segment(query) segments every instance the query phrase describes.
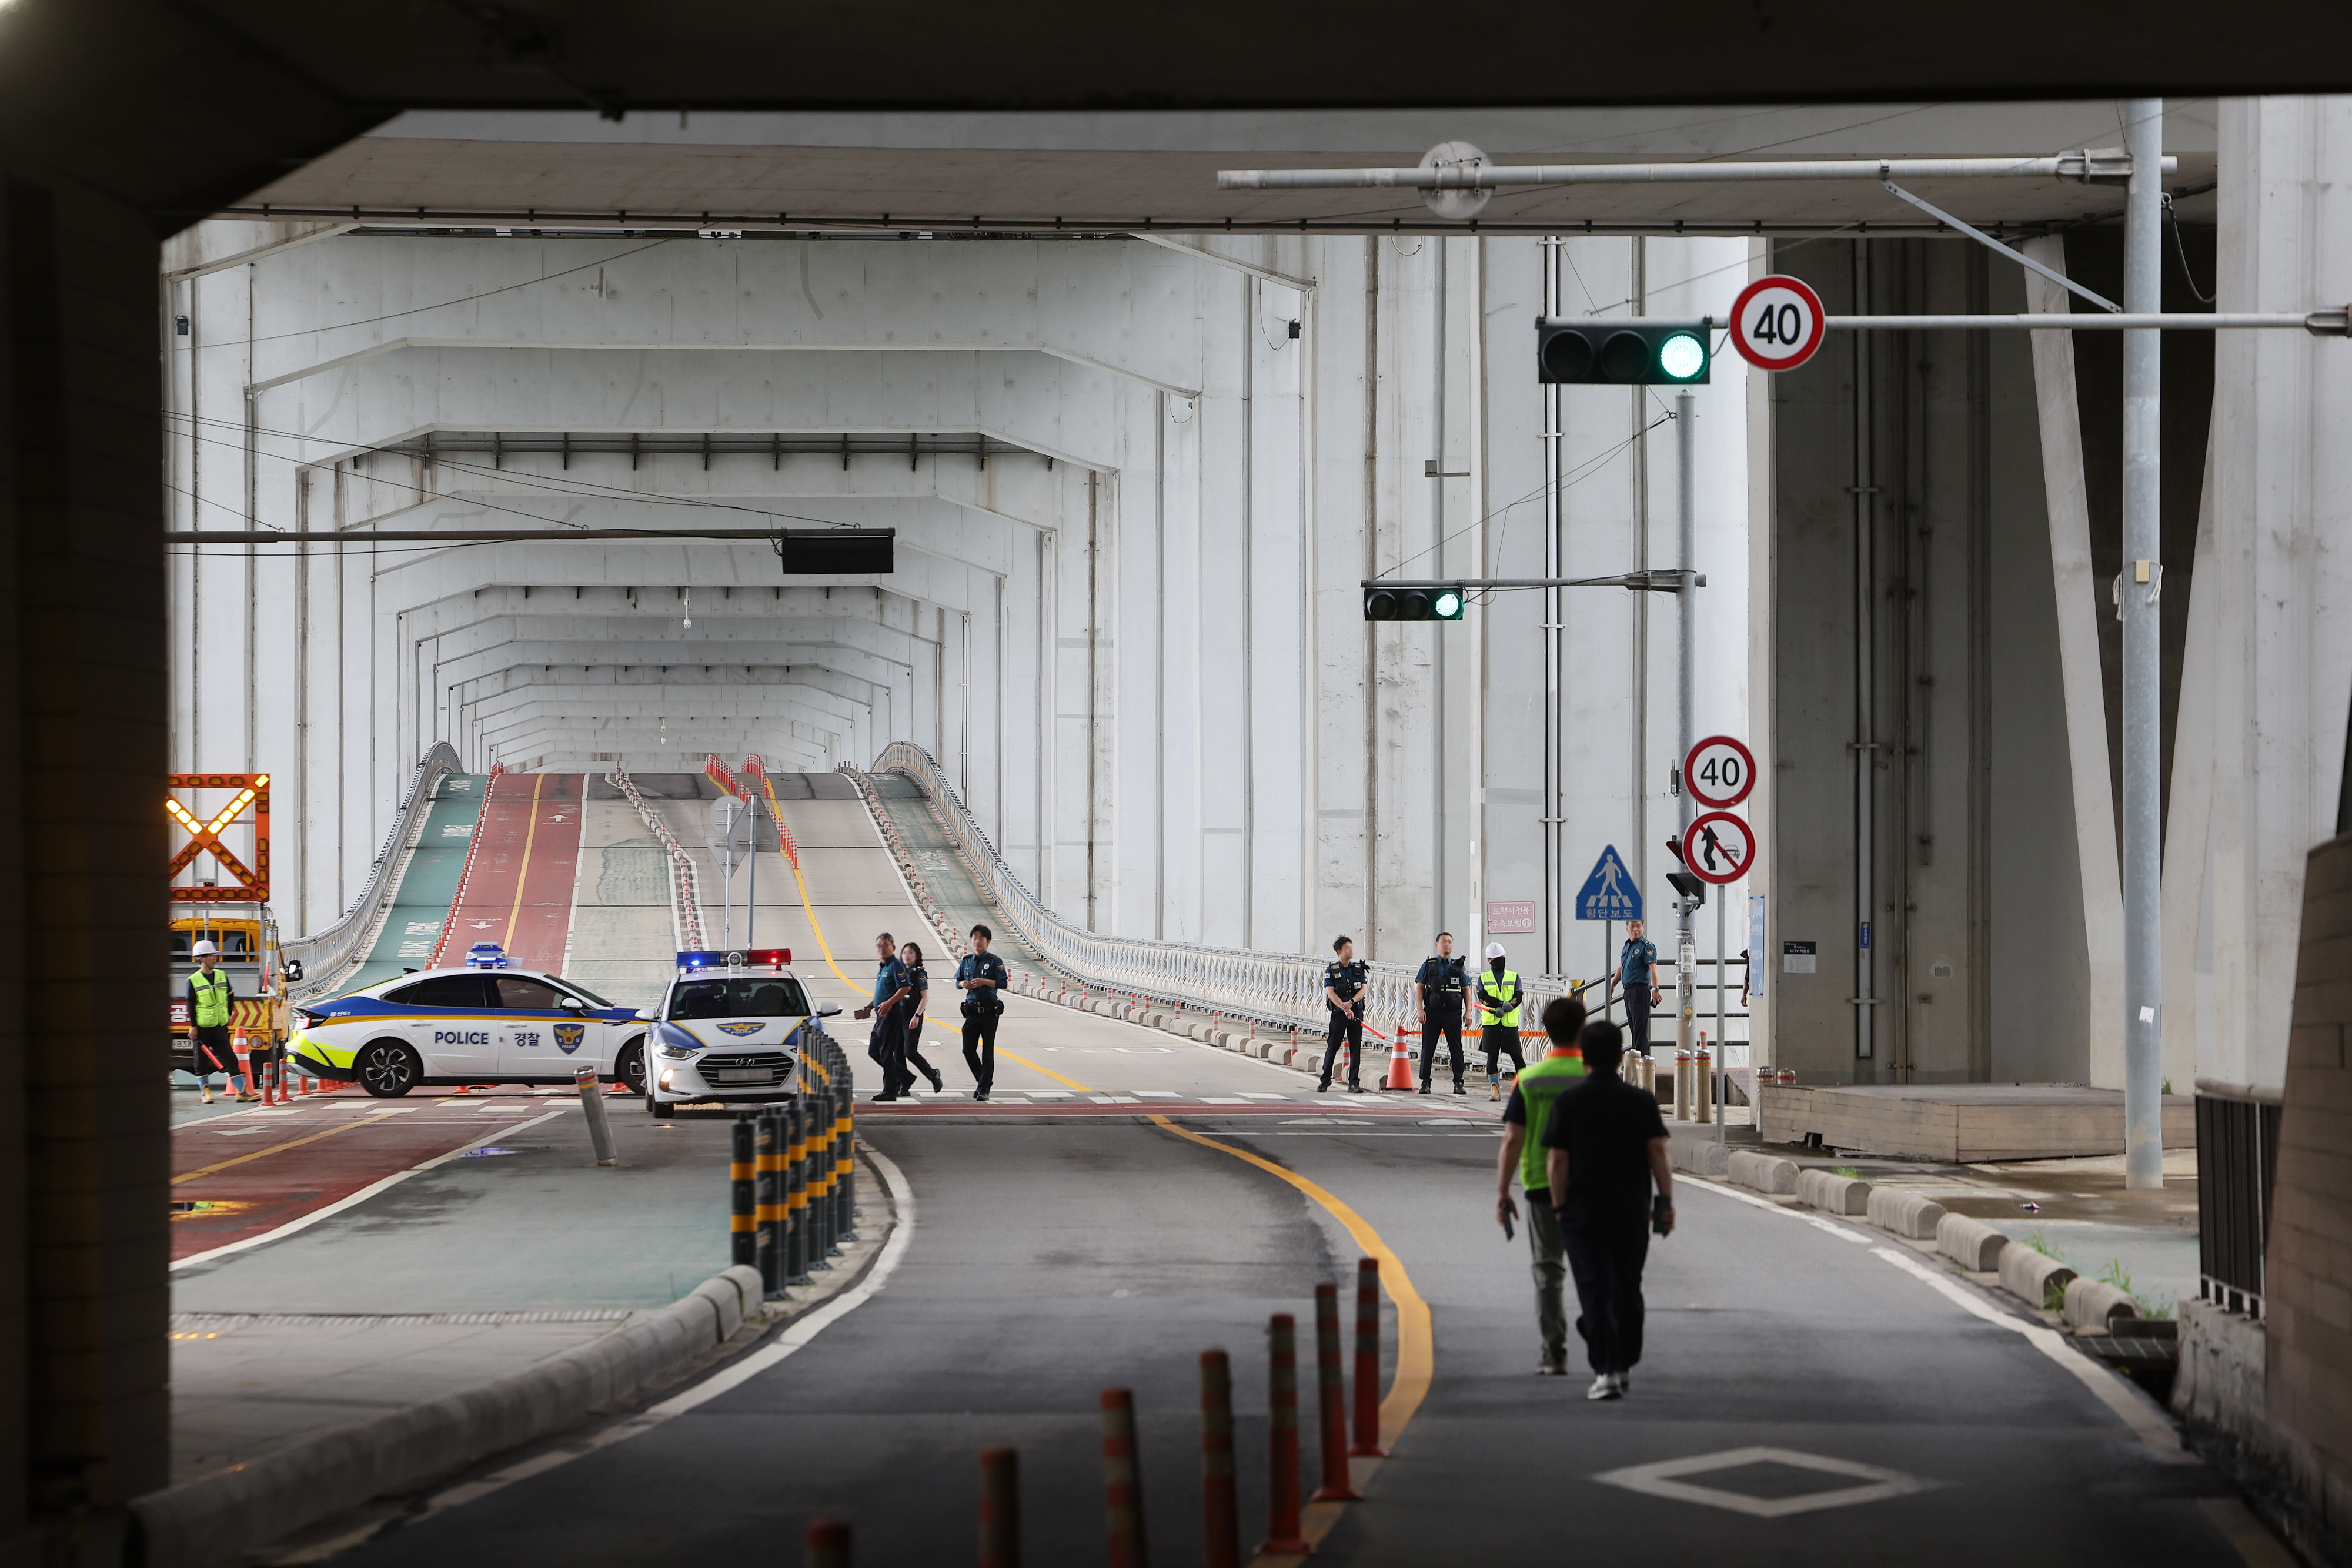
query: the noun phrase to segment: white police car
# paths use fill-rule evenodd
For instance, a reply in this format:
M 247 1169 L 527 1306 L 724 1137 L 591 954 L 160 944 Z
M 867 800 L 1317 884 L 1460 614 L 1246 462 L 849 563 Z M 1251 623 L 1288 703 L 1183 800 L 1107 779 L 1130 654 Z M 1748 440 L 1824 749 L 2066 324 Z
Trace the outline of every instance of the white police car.
M 358 1082 L 372 1096 L 398 1098 L 418 1086 L 498 1083 L 572 1084 L 580 1065 L 594 1065 L 601 1078 L 645 1090 L 647 1029 L 640 1015 L 555 976 L 515 967 L 494 944 L 478 944 L 468 955 L 467 967 L 410 973 L 330 1001 L 306 1004 L 293 1011 L 289 1051 L 299 1069 L 327 1079 Z
M 645 1096 L 647 1111 L 664 1117 L 678 1103 L 693 1102 L 751 1103 L 792 1099 L 797 1092 L 796 1071 L 803 1044 L 816 1019 L 841 1012 L 833 1003 L 813 1008 L 801 981 L 789 970 L 789 949 L 753 949 L 732 952 L 681 952 L 677 955 L 677 973 L 658 1006 L 635 1015 L 652 1027 Z

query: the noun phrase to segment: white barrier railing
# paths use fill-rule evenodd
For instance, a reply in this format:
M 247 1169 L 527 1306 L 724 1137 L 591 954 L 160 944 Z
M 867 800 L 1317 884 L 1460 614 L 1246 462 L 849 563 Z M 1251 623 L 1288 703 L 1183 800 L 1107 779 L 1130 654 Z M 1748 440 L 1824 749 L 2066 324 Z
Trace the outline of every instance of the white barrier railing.
M 606 779 L 623 793 L 669 854 L 671 891 L 677 936 L 685 951 L 699 951 L 707 947 L 701 923 L 698 871 L 689 854 L 651 809 L 625 770 L 615 767 Z
M 285 958 L 303 964 L 305 979 L 289 989 L 290 999 L 300 1001 L 330 992 L 339 979 L 364 959 L 390 911 L 416 835 L 429 810 L 436 788 L 446 776 L 462 769 L 459 758 L 447 742 L 436 742 L 418 764 L 395 820 L 372 865 L 366 883 L 345 914 L 325 931 L 284 941 L 282 948 Z
M 1326 957 L 1213 947 L 1110 936 L 1084 930 L 1053 915 L 1003 861 L 933 759 L 920 747 L 901 740 L 885 747 L 872 771 L 901 771 L 926 791 L 982 892 L 1051 969 L 1083 987 L 1174 1004 L 1189 1010 L 1246 1019 L 1287 1030 L 1322 1033 L 1328 1017 L 1321 991 Z M 1413 1028 L 1415 963 L 1371 962 L 1364 1016 L 1369 1026 L 1385 1034 Z M 1524 975 L 1522 1033 L 1538 1035 L 1542 1007 L 1573 984 L 1561 977 Z M 840 769 L 859 783 L 878 818 L 881 805 L 856 769 Z

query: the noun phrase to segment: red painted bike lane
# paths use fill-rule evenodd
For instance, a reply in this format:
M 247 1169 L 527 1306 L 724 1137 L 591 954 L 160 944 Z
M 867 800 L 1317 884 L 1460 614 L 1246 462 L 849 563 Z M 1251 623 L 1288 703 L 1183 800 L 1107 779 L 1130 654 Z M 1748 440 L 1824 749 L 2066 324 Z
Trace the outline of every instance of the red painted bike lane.
M 436 961 L 442 967 L 460 965 L 472 944 L 499 942 L 516 967 L 560 973 L 567 946 L 578 863 L 584 776 L 506 773 L 496 778 L 476 829 L 476 845 Z
M 277 1110 L 258 1110 L 184 1124 L 173 1130 L 171 1236 L 173 1261 L 265 1235 L 420 1165 L 577 1105 L 573 1097 L 514 1093 L 458 1099 L 384 1101 L 341 1091 Z

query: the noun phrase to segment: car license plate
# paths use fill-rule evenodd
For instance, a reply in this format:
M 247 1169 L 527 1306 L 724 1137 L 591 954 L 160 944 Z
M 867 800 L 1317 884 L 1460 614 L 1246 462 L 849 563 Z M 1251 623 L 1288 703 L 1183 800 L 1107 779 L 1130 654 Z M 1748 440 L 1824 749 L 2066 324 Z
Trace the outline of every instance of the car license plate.
M 716 1069 L 707 1072 L 706 1077 L 715 1084 L 770 1083 L 773 1082 L 772 1073 L 765 1069 Z

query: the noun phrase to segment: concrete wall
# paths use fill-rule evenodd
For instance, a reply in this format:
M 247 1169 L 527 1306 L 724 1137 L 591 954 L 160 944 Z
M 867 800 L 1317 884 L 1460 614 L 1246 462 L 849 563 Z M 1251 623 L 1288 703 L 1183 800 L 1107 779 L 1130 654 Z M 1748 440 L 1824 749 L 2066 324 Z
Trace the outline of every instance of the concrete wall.
M 338 528 L 833 522 L 898 528 L 898 570 L 887 579 L 783 579 L 761 542 L 205 547 L 173 559 L 174 759 L 277 774 L 278 902 L 289 930 L 316 929 L 354 898 L 414 757 L 445 737 L 477 768 L 674 769 L 713 749 L 822 769 L 907 737 L 934 751 L 1013 865 L 1069 918 L 1127 934 L 1298 952 L 1348 930 L 1381 957 L 1415 959 L 1440 925 L 1480 942 L 1487 900 L 1564 901 L 1607 841 L 1639 865 L 1674 820 L 1664 791 L 1675 748 L 1673 601 L 1612 590 L 1569 593 L 1558 682 L 1544 660 L 1542 594 L 1496 595 L 1459 626 L 1366 626 L 1357 585 L 1366 575 L 1586 574 L 1673 563 L 1676 497 L 1669 399 L 1626 390 L 1537 388 L 1530 325 L 1550 289 L 1573 313 L 1719 315 L 1747 258 L 1746 242 L 1356 237 L 1252 241 L 573 238 L 249 235 L 186 240 L 196 270 L 171 278 L 172 483 L 179 528 Z M 1739 729 L 1747 701 L 1745 363 L 1727 355 L 1698 396 L 1702 728 Z M 1509 939 L 1521 967 L 1600 972 L 1601 935 L 1549 907 L 1538 932 Z M 219 267 L 257 241 L 302 242 Z

